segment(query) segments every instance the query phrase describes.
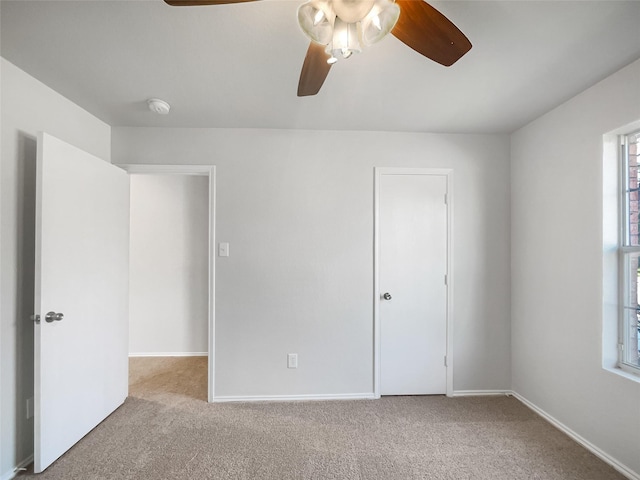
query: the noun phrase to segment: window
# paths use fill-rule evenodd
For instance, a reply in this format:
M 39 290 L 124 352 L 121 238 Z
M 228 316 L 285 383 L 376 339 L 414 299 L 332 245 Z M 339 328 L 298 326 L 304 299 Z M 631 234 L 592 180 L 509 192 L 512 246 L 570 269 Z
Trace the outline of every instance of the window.
M 622 200 L 621 204 L 622 218 L 622 245 L 620 250 L 621 264 L 621 270 L 622 304 L 620 326 L 620 367 L 629 371 L 640 373 L 640 263 L 640 209 L 639 205 L 640 187 L 639 161 L 640 145 L 640 130 L 630 134 L 622 136 L 621 146 L 622 150 Z

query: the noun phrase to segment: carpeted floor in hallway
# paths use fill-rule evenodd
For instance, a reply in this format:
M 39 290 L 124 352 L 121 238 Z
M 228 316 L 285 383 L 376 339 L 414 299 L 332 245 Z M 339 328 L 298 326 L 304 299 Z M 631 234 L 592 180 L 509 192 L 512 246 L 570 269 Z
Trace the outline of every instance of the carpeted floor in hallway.
M 588 480 L 624 479 L 621 475 L 538 416 L 513 397 L 476 397 L 448 398 L 441 396 L 385 397 L 381 400 L 206 404 L 206 357 L 187 358 L 132 359 L 130 371 L 130 396 L 120 408 L 36 479 L 99 480 L 113 479 L 160 480 L 166 479 L 329 480 L 491 479 Z M 26 473 L 19 478 L 34 477 Z

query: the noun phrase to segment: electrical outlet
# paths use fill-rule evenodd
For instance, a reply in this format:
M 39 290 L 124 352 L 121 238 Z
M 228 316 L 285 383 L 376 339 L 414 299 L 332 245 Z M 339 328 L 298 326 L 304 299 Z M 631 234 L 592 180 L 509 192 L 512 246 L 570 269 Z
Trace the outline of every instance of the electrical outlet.
M 32 397 L 26 400 L 26 417 L 27 419 L 31 419 L 34 415 L 34 406 L 33 397 Z
M 287 364 L 288 368 L 295 369 L 298 367 L 298 356 L 296 353 L 292 353 L 287 355 Z

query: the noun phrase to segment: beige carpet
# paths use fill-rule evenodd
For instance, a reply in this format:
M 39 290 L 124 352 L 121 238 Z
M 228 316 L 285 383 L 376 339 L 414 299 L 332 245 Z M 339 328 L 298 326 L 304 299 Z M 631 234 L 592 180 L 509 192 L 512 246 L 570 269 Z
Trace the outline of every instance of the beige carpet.
M 148 399 L 168 405 L 173 405 L 191 400 L 207 401 L 207 357 L 138 357 L 129 359 L 129 397 Z
M 131 366 L 131 395 L 121 407 L 38 478 L 71 480 L 114 479 L 255 479 L 276 480 L 299 479 L 373 480 L 448 479 L 554 479 L 603 480 L 624 478 L 612 469 L 514 399 L 505 397 L 471 397 L 451 399 L 439 396 L 411 397 L 388 397 L 380 400 L 265 403 L 206 404 L 206 359 L 173 359 L 135 359 Z

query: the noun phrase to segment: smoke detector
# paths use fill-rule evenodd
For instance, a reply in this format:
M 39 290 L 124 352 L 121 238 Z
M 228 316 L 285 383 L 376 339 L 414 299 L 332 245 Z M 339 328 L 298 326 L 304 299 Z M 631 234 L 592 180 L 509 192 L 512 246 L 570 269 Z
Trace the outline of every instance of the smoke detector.
M 170 105 L 166 102 L 160 99 L 149 99 L 147 101 L 149 109 L 153 112 L 157 114 L 163 115 L 167 115 L 170 110 Z

